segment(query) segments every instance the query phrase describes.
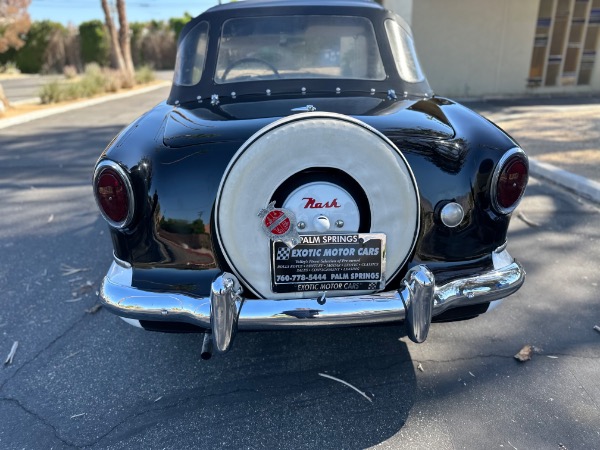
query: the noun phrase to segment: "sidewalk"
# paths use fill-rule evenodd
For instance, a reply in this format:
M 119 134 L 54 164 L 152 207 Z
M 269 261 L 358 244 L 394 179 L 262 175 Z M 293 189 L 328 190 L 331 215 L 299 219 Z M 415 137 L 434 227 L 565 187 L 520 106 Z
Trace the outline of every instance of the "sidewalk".
M 494 122 L 510 134 L 523 148 L 531 159 L 531 174 L 558 184 L 584 197 L 600 203 L 600 96 L 593 97 L 565 97 L 538 99 L 500 100 L 465 102 L 467 106 L 475 110 Z

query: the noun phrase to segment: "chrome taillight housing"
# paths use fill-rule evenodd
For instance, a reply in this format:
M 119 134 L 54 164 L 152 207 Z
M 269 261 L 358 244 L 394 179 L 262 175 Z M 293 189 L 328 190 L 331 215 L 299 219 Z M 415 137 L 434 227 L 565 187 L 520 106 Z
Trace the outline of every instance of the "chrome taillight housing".
M 528 182 L 529 170 L 528 158 L 522 149 L 516 147 L 506 152 L 502 157 L 495 168 L 492 179 L 491 190 L 492 207 L 499 213 L 504 214 L 510 214 L 518 205 L 525 191 Z
M 94 193 L 97 205 L 103 217 L 112 227 L 120 229 L 127 227 L 131 222 L 133 218 L 134 208 L 134 201 L 132 185 L 127 174 L 119 165 L 114 162 L 105 160 L 100 162 L 96 168 L 94 175 L 93 184 Z

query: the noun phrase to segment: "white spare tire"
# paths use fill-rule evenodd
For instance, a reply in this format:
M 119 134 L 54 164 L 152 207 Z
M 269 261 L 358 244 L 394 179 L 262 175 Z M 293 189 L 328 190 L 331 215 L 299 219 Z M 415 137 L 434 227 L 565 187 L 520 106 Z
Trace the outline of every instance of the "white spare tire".
M 357 212 L 359 201 L 348 200 L 340 211 L 346 211 L 353 232 L 358 232 L 356 214 L 369 216 L 369 230 L 360 231 L 386 234 L 386 261 L 383 278 L 389 281 L 398 273 L 408 259 L 414 247 L 420 224 L 419 196 L 414 176 L 405 158 L 395 145 L 381 133 L 359 120 L 338 114 L 310 112 L 281 119 L 260 130 L 247 140 L 233 157 L 222 178 L 215 205 L 215 232 L 220 249 L 231 269 L 244 285 L 260 298 L 313 298 L 318 292 L 273 293 L 271 279 L 271 243 L 258 215 L 272 200 L 277 190 L 290 180 L 300 180 L 288 199 L 312 197 L 310 193 L 321 188 L 332 192 L 341 199 L 352 195 L 346 187 L 337 185 L 336 180 L 307 181 L 304 187 L 298 174 L 317 168 L 327 176 L 327 170 L 345 174 L 359 186 L 366 196 L 367 205 Z M 340 291 L 328 292 L 327 296 L 356 295 L 374 291 Z M 335 223 L 345 223 L 336 218 Z M 313 230 L 308 234 L 319 234 Z

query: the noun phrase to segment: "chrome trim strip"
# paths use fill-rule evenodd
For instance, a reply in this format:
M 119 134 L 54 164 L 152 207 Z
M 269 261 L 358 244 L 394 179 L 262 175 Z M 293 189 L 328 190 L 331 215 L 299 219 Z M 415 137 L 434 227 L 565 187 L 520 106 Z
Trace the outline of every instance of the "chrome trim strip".
M 392 291 L 367 295 L 325 298 L 287 299 L 283 300 L 263 299 L 244 299 L 239 295 L 235 301 L 240 303 L 237 320 L 239 330 L 258 330 L 289 329 L 308 326 L 330 327 L 397 322 L 405 319 L 406 313 L 403 297 L 406 293 L 402 288 L 402 292 Z M 211 331 L 211 297 L 194 297 L 180 293 L 152 292 L 142 291 L 131 286 L 132 271 L 113 263 L 101 286 L 100 295 L 101 302 L 111 311 L 122 317 L 155 321 L 178 321 L 191 323 Z M 450 308 L 477 304 L 496 300 L 509 296 L 520 288 L 525 278 L 525 272 L 520 264 L 504 251 L 498 261 L 513 261 L 508 264 L 483 274 L 460 279 L 435 287 L 432 313 L 434 317 Z
M 501 158 L 494 169 L 494 170 L 491 182 L 490 191 L 492 205 L 494 210 L 502 214 L 509 214 L 519 205 L 524 195 L 525 189 L 521 194 L 518 200 L 509 208 L 505 208 L 499 205 L 497 199 L 497 186 L 500 173 L 509 159 L 516 155 L 521 155 L 528 169 L 528 176 L 529 174 L 529 164 L 528 157 L 522 149 L 518 147 L 514 147 L 506 152 Z
M 94 197 L 97 206 L 102 216 L 108 223 L 111 227 L 118 229 L 122 229 L 129 225 L 133 219 L 135 208 L 135 201 L 133 193 L 133 190 L 130 178 L 125 170 L 121 166 L 114 162 L 109 160 L 104 160 L 99 162 L 95 169 L 93 177 L 93 185 Z M 115 222 L 107 216 L 101 206 L 96 193 L 96 182 L 102 171 L 107 168 L 113 169 L 119 176 L 122 179 L 126 189 L 129 202 L 127 216 L 122 222 Z

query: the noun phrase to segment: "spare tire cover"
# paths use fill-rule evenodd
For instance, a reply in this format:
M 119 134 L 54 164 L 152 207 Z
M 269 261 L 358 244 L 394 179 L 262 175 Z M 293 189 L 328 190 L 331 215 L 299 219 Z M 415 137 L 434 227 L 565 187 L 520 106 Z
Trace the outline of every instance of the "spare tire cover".
M 261 129 L 247 140 L 233 157 L 222 178 L 215 205 L 215 221 L 218 244 L 232 271 L 256 295 L 263 298 L 305 298 L 317 296 L 318 292 L 272 293 L 271 272 L 270 239 L 263 230 L 259 212 L 269 204 L 276 189 L 296 173 L 312 168 L 333 168 L 345 172 L 361 186 L 368 199 L 371 217 L 371 232 L 386 234 L 386 251 L 385 280 L 391 280 L 407 261 L 415 244 L 419 228 L 419 196 L 413 173 L 404 157 L 391 141 L 375 129 L 356 119 L 338 114 L 310 112 L 283 118 Z M 374 291 L 331 291 L 327 296 L 358 295 Z

